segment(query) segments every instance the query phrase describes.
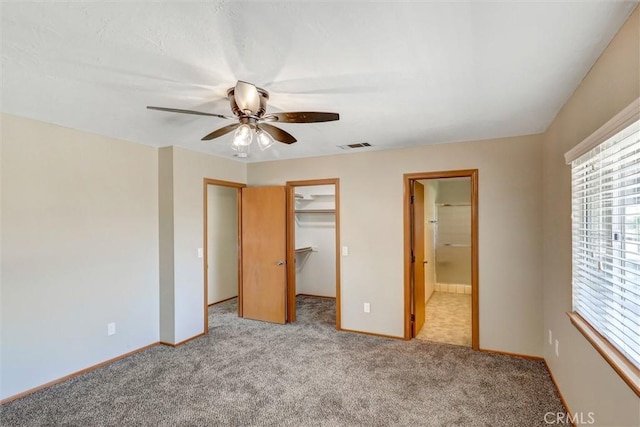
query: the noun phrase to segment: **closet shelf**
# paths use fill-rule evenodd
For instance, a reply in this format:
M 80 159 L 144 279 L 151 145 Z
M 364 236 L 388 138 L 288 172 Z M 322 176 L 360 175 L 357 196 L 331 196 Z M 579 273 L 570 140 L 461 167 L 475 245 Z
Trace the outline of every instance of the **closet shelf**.
M 335 213 L 335 209 L 302 209 L 300 210 L 295 210 L 295 213 Z
M 331 198 L 335 197 L 335 194 L 310 194 L 304 195 L 299 193 L 295 193 L 295 198 L 299 201 L 310 201 L 314 200 L 319 197 L 331 197 Z

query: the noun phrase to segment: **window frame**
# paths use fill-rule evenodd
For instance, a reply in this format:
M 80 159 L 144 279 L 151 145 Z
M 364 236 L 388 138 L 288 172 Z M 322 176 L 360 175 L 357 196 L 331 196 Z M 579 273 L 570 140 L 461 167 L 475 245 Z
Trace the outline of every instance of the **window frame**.
M 602 356 L 633 391 L 640 398 L 640 369 L 599 332 L 583 317 L 577 312 L 571 311 L 566 313 L 571 322 L 587 340 Z M 569 166 L 572 162 L 606 141 L 640 119 L 640 98 L 638 98 L 592 134 L 565 154 L 565 161 Z M 573 188 L 571 194 L 571 203 L 573 203 Z M 573 301 L 573 282 L 572 284 L 572 305 Z M 572 245 L 572 260 L 573 258 L 573 243 Z M 572 218 L 572 229 L 574 223 Z

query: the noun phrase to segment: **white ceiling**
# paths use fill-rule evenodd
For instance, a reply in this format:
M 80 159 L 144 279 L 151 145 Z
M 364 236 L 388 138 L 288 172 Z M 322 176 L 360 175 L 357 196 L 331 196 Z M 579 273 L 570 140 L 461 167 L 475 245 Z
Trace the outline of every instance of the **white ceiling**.
M 194 2 L 73 2 L 45 3 L 2 3 L 2 112 L 153 146 L 173 145 L 232 158 L 231 134 L 210 142 L 199 141 L 204 135 L 230 122 L 216 118 L 151 111 L 144 107 L 151 105 L 231 114 L 225 92 L 240 78 L 270 91 L 269 111 L 327 111 L 340 113 L 340 122 L 279 125 L 299 139 L 291 146 L 280 144 L 264 152 L 254 148 L 249 161 L 257 161 L 345 153 L 337 145 L 370 142 L 371 150 L 539 133 L 544 131 L 638 2 L 589 1 L 567 2 L 340 2 L 238 1 Z

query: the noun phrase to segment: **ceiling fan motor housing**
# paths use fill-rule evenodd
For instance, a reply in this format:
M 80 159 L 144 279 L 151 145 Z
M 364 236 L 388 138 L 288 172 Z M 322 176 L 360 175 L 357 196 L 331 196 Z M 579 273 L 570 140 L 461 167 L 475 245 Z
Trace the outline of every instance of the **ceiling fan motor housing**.
M 269 93 L 265 90 L 261 88 L 256 87 L 258 93 L 260 98 L 260 105 L 257 111 L 249 115 L 259 118 L 263 116 L 266 112 L 266 108 L 269 97 Z M 233 114 L 239 117 L 244 117 L 248 115 L 239 108 L 236 102 L 234 94 L 235 94 L 235 87 L 232 87 L 227 90 L 227 96 L 230 102 L 231 107 Z

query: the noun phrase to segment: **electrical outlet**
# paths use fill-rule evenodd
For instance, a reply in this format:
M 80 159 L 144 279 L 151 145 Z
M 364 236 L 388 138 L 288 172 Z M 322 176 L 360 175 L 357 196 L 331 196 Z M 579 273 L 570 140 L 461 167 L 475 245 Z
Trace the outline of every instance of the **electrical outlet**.
M 107 334 L 110 336 L 115 334 L 116 332 L 116 327 L 115 323 L 111 322 L 112 323 L 108 323 L 107 328 Z
M 559 343 L 557 339 L 555 341 L 555 353 L 558 358 L 559 356 Z
M 343 246 L 342 249 L 342 256 L 348 256 L 349 252 L 348 246 Z
M 370 313 L 370 303 L 366 302 L 364 304 L 364 312 L 366 313 Z
M 550 328 L 548 331 L 548 336 L 549 344 L 551 345 L 553 344 L 552 335 L 552 331 Z
M 203 258 L 203 248 L 198 248 L 197 251 L 197 257 L 199 258 Z

